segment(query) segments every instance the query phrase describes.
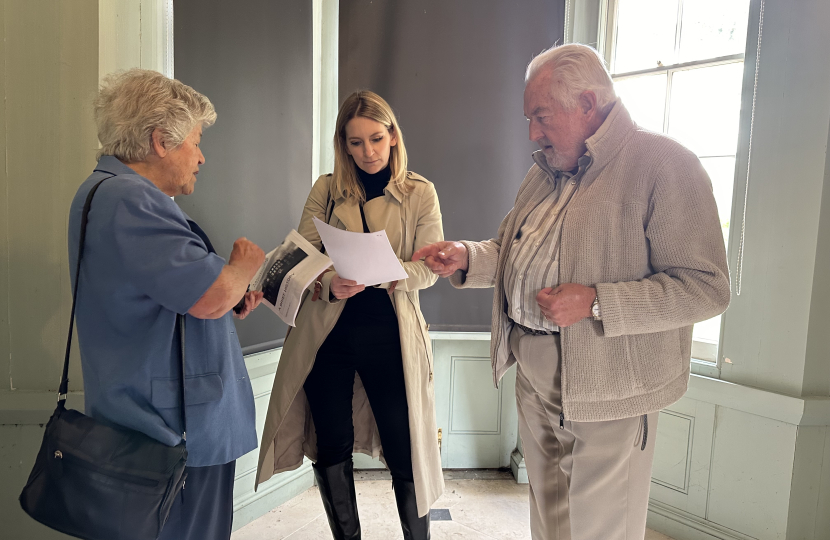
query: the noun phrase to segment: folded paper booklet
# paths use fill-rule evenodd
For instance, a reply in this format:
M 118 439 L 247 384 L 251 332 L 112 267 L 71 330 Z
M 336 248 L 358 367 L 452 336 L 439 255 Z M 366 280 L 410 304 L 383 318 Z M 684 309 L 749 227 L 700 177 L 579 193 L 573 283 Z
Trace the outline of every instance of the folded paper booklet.
M 293 327 L 305 291 L 318 275 L 333 264 L 331 259 L 316 249 L 296 231 L 292 230 L 281 245 L 267 255 L 264 263 L 250 283 L 249 291 L 263 291 L 263 302 L 287 324 Z
M 359 284 L 370 286 L 405 279 L 409 276 L 391 246 L 385 231 L 366 233 L 349 232 L 329 225 L 315 217 L 313 221 L 337 273 L 341 278 L 353 280 Z

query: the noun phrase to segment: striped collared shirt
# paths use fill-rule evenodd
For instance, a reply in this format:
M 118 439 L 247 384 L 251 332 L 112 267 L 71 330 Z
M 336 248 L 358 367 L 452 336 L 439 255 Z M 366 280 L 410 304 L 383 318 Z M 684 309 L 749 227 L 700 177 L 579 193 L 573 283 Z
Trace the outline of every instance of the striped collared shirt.
M 559 260 L 562 225 L 567 205 L 574 199 L 580 180 L 593 160 L 587 155 L 580 157 L 576 174 L 568 172 L 550 170 L 541 151 L 535 157 L 537 163 L 548 175 L 548 181 L 540 186 L 536 194 L 539 203 L 527 216 L 511 246 L 504 277 L 504 286 L 508 302 L 509 316 L 516 322 L 529 328 L 540 330 L 559 331 L 558 327 L 543 316 L 536 300 L 537 295 L 542 288 L 559 286 Z

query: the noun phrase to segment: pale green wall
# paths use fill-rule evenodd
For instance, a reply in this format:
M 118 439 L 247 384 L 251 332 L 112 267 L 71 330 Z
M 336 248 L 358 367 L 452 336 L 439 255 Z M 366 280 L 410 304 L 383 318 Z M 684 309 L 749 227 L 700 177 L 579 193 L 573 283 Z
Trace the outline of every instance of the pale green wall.
M 822 354 L 829 342 L 827 306 L 812 306 L 813 301 L 826 301 L 826 285 L 814 290 L 814 278 L 823 282 L 828 261 L 816 258 L 827 250 L 827 216 L 822 214 L 822 201 L 826 172 L 826 150 L 830 120 L 830 63 L 826 62 L 830 44 L 830 3 L 825 0 L 808 0 L 796 2 L 765 1 L 764 21 L 747 205 L 746 236 L 742 294 L 734 297 L 725 317 L 722 354 L 732 361 L 723 365 L 722 379 L 793 395 L 828 395 L 830 371 L 817 366 L 828 362 Z M 734 286 L 740 230 L 739 210 L 742 197 L 737 198 L 730 241 L 730 264 Z M 739 148 L 739 166 L 735 194 L 744 194 L 746 148 Z M 748 50 L 754 55 L 758 16 L 757 9 L 751 16 Z M 747 132 L 751 93 L 741 120 L 744 136 Z M 755 58 L 748 55 L 745 82 L 750 82 Z M 812 353 L 807 356 L 808 342 Z
M 70 308 L 66 234 L 69 204 L 78 186 L 94 167 L 98 144 L 92 113 L 92 103 L 100 78 L 112 71 L 134 67 L 164 70 L 164 40 L 158 31 L 151 31 L 150 21 L 159 21 L 164 8 L 165 0 L 3 0 L 0 4 L 2 24 L 2 65 L 3 95 L 0 184 L 0 344 L 0 392 L 23 391 L 53 391 L 58 388 Z M 82 389 L 79 362 L 71 365 L 70 389 Z
M 4 169 L 2 202 L 5 234 L 0 249 L 6 262 L 3 268 L 5 280 L 0 331 L 6 337 L 0 344 L 4 377 L 0 381 L 2 390 L 53 390 L 57 388 L 69 314 L 69 280 L 67 268 L 66 223 L 68 207 L 75 190 L 92 169 L 97 140 L 91 115 L 90 96 L 94 95 L 98 81 L 97 57 L 97 2 L 93 0 L 54 2 L 29 2 L 21 0 L 6 0 L 2 5 L 4 14 L 5 142 L 6 165 Z M 76 364 L 71 372 L 73 380 L 79 380 L 80 368 Z
M 822 192 L 818 230 L 810 309 L 810 322 L 808 328 L 802 394 L 806 395 L 825 396 L 830 395 L 830 336 L 827 331 L 830 327 L 830 257 L 830 159 L 826 159 L 825 163 L 823 188 Z M 830 49 L 826 44 L 825 49 Z

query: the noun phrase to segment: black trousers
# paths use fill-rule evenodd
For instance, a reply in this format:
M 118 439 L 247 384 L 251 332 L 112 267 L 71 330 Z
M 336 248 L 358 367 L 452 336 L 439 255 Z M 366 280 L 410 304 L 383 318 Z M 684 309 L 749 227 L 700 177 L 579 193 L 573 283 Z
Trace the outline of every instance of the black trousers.
M 227 464 L 203 467 L 186 467 L 187 475 L 184 488 L 174 502 L 168 519 L 158 540 L 230 540 L 233 516 L 233 490 L 236 461 Z
M 392 319 L 394 323 L 381 326 L 357 326 L 338 322 L 317 353 L 315 364 L 304 385 L 317 435 L 318 466 L 325 467 L 336 464 L 351 458 L 354 442 L 354 432 L 352 402 L 355 371 L 359 374 L 366 391 L 378 428 L 384 456 L 393 478 L 402 481 L 413 481 L 408 410 L 406 398 L 400 341 L 396 319 Z

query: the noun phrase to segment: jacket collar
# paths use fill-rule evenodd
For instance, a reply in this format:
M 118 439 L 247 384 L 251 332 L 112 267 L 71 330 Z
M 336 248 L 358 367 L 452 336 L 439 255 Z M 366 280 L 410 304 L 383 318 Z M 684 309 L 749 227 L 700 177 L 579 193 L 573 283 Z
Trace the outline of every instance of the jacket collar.
M 631 118 L 629 113 L 620 99 L 617 99 L 609 115 L 600 127 L 586 142 L 588 153 L 593 159 L 592 168 L 596 174 L 604 168 L 616 155 L 621 149 L 624 144 L 637 128 L 636 124 Z
M 383 190 L 390 195 L 398 201 L 398 203 L 402 203 L 404 195 L 397 184 L 390 182 Z
M 117 158 L 110 155 L 103 155 L 99 160 L 94 170 L 94 171 L 103 172 L 116 175 L 138 175 L 135 171 L 126 165 Z
M 347 231 L 358 232 L 363 232 L 362 220 L 359 207 L 357 201 L 340 196 L 336 200 L 332 212 L 346 227 Z
M 354 200 L 348 200 L 341 195 L 337 196 L 333 210 L 333 214 L 346 226 L 347 230 L 355 232 L 363 232 L 363 226 L 358 203 Z M 401 190 L 397 184 L 390 182 L 384 189 L 385 196 L 387 194 L 393 198 L 401 205 L 405 195 Z M 408 171 L 407 176 L 409 182 L 414 178 Z

